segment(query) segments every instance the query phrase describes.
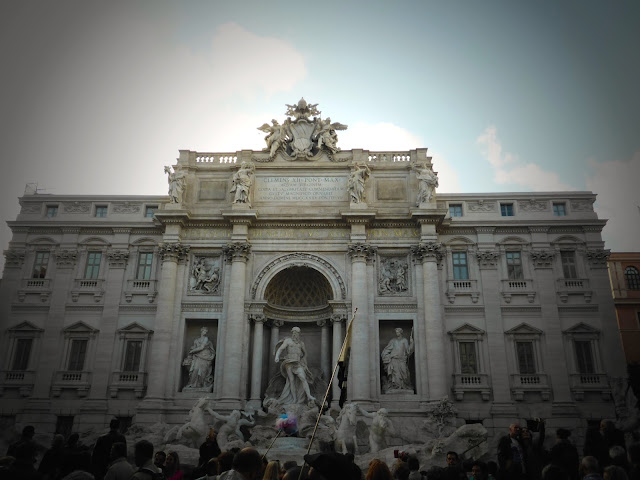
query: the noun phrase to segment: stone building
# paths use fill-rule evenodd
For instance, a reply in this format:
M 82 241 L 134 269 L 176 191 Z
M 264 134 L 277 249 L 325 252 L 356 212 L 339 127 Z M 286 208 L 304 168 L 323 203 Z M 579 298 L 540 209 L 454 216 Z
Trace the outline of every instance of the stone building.
M 462 418 L 503 432 L 514 419 L 547 418 L 549 427 L 584 428 L 589 420 L 616 417 L 609 380 L 624 375 L 624 358 L 620 344 L 601 231 L 605 223 L 593 211 L 593 192 L 436 194 L 437 180 L 425 148 L 402 152 L 340 151 L 336 131 L 347 127 L 321 118 L 314 105 L 290 105 L 285 122 L 259 127 L 267 133 L 265 150 L 216 153 L 181 151 L 174 169 L 167 167 L 169 196 L 85 196 L 24 194 L 18 219 L 8 222 L 14 235 L 5 253 L 6 263 L 0 293 L 1 360 L 0 414 L 33 424 L 41 431 L 106 425 L 113 415 L 140 423 L 181 422 L 197 397 L 208 396 L 219 411 L 262 405 L 280 368 L 273 357 L 279 341 L 297 326 L 305 343 L 308 368 L 316 378 L 326 382 L 339 353 L 345 330 L 355 308 L 347 396 L 373 408 L 386 407 L 398 423 L 422 417 L 428 404 L 449 395 Z M 412 347 L 398 367 L 409 371 L 400 384 L 387 371 L 381 355 L 399 328 Z
M 609 271 L 619 330 L 627 363 L 640 363 L 640 252 L 613 252 L 609 258 Z

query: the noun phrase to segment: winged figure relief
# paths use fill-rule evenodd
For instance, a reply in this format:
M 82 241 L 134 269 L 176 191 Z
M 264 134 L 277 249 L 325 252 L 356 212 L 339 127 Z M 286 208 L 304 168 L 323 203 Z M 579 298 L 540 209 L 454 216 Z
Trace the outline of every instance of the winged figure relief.
M 267 146 L 264 150 L 270 151 L 270 158 L 273 158 L 280 147 L 285 144 L 286 141 L 291 138 L 291 134 L 289 126 L 289 120 L 287 119 L 281 126 L 276 119 L 272 119 L 272 126 L 266 123 L 257 129 L 267 133 L 265 140 Z
M 332 153 L 336 153 L 341 150 L 337 146 L 337 130 L 346 130 L 348 126 L 337 122 L 331 123 L 330 117 L 326 117 L 325 121 L 321 120 L 317 123 L 315 133 L 314 131 L 313 139 L 317 141 L 317 146 L 320 150 L 324 144 Z

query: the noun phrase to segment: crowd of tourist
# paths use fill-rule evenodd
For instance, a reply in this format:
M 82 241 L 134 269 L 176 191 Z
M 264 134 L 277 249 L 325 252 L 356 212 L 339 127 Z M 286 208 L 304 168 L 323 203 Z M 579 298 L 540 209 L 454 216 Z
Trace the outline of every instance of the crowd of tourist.
M 55 435 L 50 449 L 46 451 L 36 469 L 39 446 L 32 440 L 36 430 L 31 426 L 24 427 L 20 440 L 10 445 L 5 457 L 0 458 L 0 480 L 240 480 L 507 480 L 640 480 L 640 443 L 633 443 L 626 449 L 624 435 L 609 421 L 602 421 L 598 429 L 590 430 L 586 435 L 582 458 L 570 439 L 571 431 L 561 428 L 556 431 L 556 441 L 550 449 L 544 448 L 544 422 L 539 422 L 535 434 L 515 423 L 510 425 L 508 433 L 500 438 L 494 461 L 462 460 L 457 452 L 449 451 L 442 457 L 447 466 L 433 466 L 427 470 L 422 470 L 417 457 L 399 451 L 394 462 L 390 465 L 379 459 L 372 459 L 365 471 L 355 464 L 353 455 L 328 452 L 305 455 L 299 462 L 270 460 L 253 448 L 235 449 L 222 452 L 217 444 L 215 432 L 211 429 L 204 443 L 200 445 L 198 467 L 181 466 L 178 454 L 174 451 L 156 451 L 148 440 L 139 440 L 134 447 L 134 466 L 127 459 L 126 438 L 118 432 L 119 422 L 113 419 L 108 433 L 99 437 L 92 449 L 80 446 L 78 434 L 71 434 L 66 441 L 62 435 Z

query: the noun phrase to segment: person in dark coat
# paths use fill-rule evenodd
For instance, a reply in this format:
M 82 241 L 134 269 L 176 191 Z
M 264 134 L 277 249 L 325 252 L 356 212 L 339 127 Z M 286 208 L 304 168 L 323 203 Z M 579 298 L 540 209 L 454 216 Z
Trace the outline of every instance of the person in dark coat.
M 110 431 L 98 438 L 94 447 L 91 459 L 92 470 L 96 480 L 102 480 L 108 468 L 111 459 L 110 458 L 111 448 L 114 443 L 124 443 L 126 448 L 126 439 L 123 435 L 119 433 L 120 423 L 119 419 L 112 419 L 110 422 Z
M 556 444 L 551 448 L 550 452 L 551 464 L 558 466 L 566 472 L 570 480 L 578 480 L 578 474 L 580 463 L 578 449 L 570 442 L 569 438 L 572 433 L 568 430 L 560 427 L 556 432 Z
M 16 459 L 11 468 L 15 478 L 19 478 L 25 480 L 41 478 L 34 465 L 36 461 L 38 446 L 33 439 L 35 432 L 34 426 L 28 425 L 23 428 L 20 440 L 10 445 L 7 451 L 7 455 Z
M 64 446 L 64 436 L 60 434 L 56 434 L 53 438 L 51 448 L 46 451 L 38 467 L 38 471 L 42 476 L 43 480 L 53 480 L 57 479 L 61 469 L 62 457 Z
M 609 454 L 610 448 L 616 445 L 625 447 L 624 433 L 615 427 L 611 420 L 602 420 L 598 430 L 590 428 L 587 432 L 583 452 L 584 456 L 594 456 L 602 469 L 612 463 Z
M 509 425 L 509 434 L 500 438 L 498 445 L 497 457 L 500 468 L 500 473 L 502 477 L 511 480 L 526 479 L 527 448 L 523 445 L 522 436 L 522 427 L 517 423 Z

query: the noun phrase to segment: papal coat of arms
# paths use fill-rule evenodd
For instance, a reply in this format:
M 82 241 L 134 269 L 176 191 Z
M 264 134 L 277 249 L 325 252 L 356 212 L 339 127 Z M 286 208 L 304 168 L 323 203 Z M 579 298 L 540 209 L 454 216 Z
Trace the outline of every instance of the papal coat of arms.
M 279 151 L 285 160 L 292 161 L 299 159 L 314 160 L 318 159 L 324 150 L 330 157 L 341 150 L 337 146 L 337 130 L 346 130 L 347 126 L 336 122 L 332 123 L 329 117 L 323 120 L 316 104 L 308 104 L 302 97 L 296 105 L 286 105 L 288 108 L 285 114 L 289 117 L 281 125 L 273 118 L 271 126 L 267 123 L 257 128 L 268 134 L 265 138 L 267 146 L 264 150 L 269 152 L 269 156 L 272 160 Z

